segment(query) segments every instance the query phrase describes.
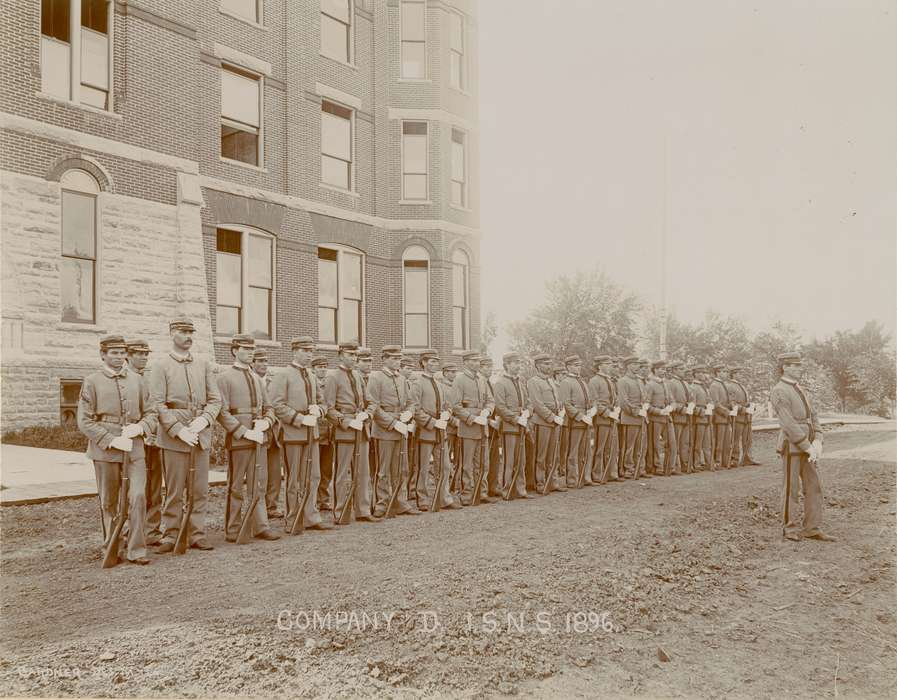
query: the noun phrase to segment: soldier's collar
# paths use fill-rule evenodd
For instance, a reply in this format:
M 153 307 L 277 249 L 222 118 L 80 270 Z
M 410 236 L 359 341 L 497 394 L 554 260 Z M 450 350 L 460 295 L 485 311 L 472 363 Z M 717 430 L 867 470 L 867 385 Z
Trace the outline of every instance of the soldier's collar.
M 480 373 L 471 370 L 465 367 L 462 371 L 466 374 L 471 378 L 475 379 L 479 376 L 481 376 Z
M 514 376 L 506 372 L 503 372 L 502 375 L 507 378 L 513 380 L 511 381 L 519 379 L 519 374 L 518 376 Z
M 785 383 L 797 386 L 798 382 L 790 378 L 783 376 L 782 376 L 780 380 Z
M 399 371 L 397 370 L 394 372 L 390 370 L 386 367 L 385 366 L 381 368 L 381 371 L 388 376 L 392 378 L 396 378 L 399 376 L 401 376 Z
M 173 350 L 169 352 L 170 357 L 171 357 L 178 362 L 185 363 L 183 362 L 188 362 L 188 363 L 193 361 L 192 355 L 188 351 L 185 355 L 181 355 Z
M 250 365 L 240 362 L 235 359 L 235 360 L 232 366 L 238 369 L 244 370 L 251 369 Z
M 145 368 L 143 369 L 138 369 L 130 364 L 131 363 L 127 363 L 126 362 L 125 367 L 127 367 L 129 371 L 133 371 L 139 375 L 141 376 L 145 373 Z
M 294 361 L 293 362 L 292 360 L 291 365 L 299 369 L 304 369 L 306 370 L 311 369 L 307 366 L 305 366 L 301 365 Z
M 121 369 L 117 371 L 112 370 L 109 366 L 104 364 L 102 370 L 105 375 L 110 378 L 123 378 L 127 376 L 127 366 L 123 365 Z

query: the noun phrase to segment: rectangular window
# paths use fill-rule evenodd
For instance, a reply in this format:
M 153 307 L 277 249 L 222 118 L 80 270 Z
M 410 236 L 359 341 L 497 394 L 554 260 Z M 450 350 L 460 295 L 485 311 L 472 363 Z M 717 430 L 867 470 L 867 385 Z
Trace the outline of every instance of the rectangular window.
M 450 69 L 449 74 L 450 86 L 459 90 L 464 90 L 466 86 L 465 53 L 465 43 L 464 20 L 463 16 L 452 11 L 449 15 L 450 47 Z
M 221 0 L 220 7 L 223 11 L 251 22 L 261 24 L 261 15 L 260 0 Z
M 248 333 L 259 339 L 273 339 L 274 240 L 270 237 L 253 233 L 219 228 L 216 243 L 216 336 L 230 336 L 240 333 Z
M 361 343 L 363 338 L 364 281 L 363 268 L 363 255 L 348 250 L 320 247 L 318 251 L 319 292 L 318 313 L 318 336 L 321 342 L 333 344 L 352 341 Z
M 101 109 L 109 109 L 111 62 L 109 31 L 113 13 L 113 3 L 106 0 L 41 0 L 41 59 L 42 91 L 62 99 L 75 101 Z M 80 51 L 73 57 L 71 35 L 73 30 L 79 32 Z M 77 20 L 79 14 L 81 19 L 76 26 L 72 26 L 73 19 Z M 75 90 L 72 81 L 72 77 L 76 77 Z
M 429 275 L 428 262 L 424 260 L 404 260 L 404 282 L 405 338 L 404 343 L 406 347 L 427 347 L 429 343 Z
M 221 66 L 221 157 L 253 165 L 259 165 L 261 161 L 261 141 L 262 87 L 261 78 L 231 66 Z
M 453 266 L 453 347 L 457 349 L 466 349 L 468 345 L 468 325 L 467 321 L 468 307 L 468 284 L 467 265 L 454 261 Z
M 463 207 L 467 207 L 467 180 L 466 157 L 466 134 L 454 128 L 452 132 L 451 157 L 451 203 Z
M 95 323 L 96 317 L 95 310 L 96 234 L 97 218 L 96 195 L 62 190 L 62 258 L 60 270 L 62 310 L 62 321 L 77 323 Z
M 321 52 L 326 56 L 345 63 L 352 63 L 352 24 L 351 20 L 352 12 L 351 0 L 321 0 Z
M 324 100 L 322 104 L 321 131 L 321 145 L 322 153 L 321 176 L 322 182 L 332 186 L 347 190 L 352 190 L 352 160 L 353 156 L 352 121 L 352 110 Z
M 428 200 L 428 122 L 409 122 L 402 122 L 402 198 L 406 200 Z
M 425 79 L 427 75 L 426 44 L 426 0 L 402 0 L 401 5 L 401 77 L 409 79 Z
M 59 398 L 60 408 L 60 425 L 68 427 L 75 427 L 77 420 L 77 411 L 82 385 L 82 380 L 72 380 L 60 379 L 60 386 Z

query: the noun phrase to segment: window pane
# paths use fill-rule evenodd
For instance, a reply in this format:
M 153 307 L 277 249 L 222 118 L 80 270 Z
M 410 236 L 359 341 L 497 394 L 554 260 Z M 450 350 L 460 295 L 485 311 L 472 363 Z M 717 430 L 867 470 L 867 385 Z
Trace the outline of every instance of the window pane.
M 41 37 L 41 90 L 47 94 L 65 99 L 70 98 L 70 46 L 49 38 Z
M 270 307 L 271 297 L 271 290 L 254 287 L 249 287 L 245 314 L 245 327 L 247 332 L 257 338 L 271 339 Z
M 401 62 L 401 72 L 403 78 L 422 79 L 426 78 L 426 44 L 422 42 L 402 42 L 401 49 L 402 53 Z
M 223 229 L 218 229 L 216 239 L 216 250 L 219 252 L 225 252 L 240 255 L 242 250 L 242 234 L 238 231 Z
M 95 258 L 96 197 L 92 196 L 63 190 L 62 195 L 62 254 L 85 258 Z
M 463 87 L 462 66 L 462 56 L 455 52 L 451 52 L 450 57 L 450 86 L 460 89 Z
M 249 235 L 249 262 L 248 282 L 251 286 L 273 288 L 272 275 L 272 240 L 266 237 Z
M 41 5 L 41 33 L 46 36 L 53 37 L 61 41 L 69 42 L 70 34 L 70 0 L 42 0 Z
M 323 155 L 322 158 L 322 182 L 337 187 L 348 190 L 350 187 L 350 168 L 349 163 Z
M 258 144 L 259 140 L 258 133 L 254 131 L 247 131 L 222 124 L 221 129 L 221 156 L 227 158 L 253 165 L 258 165 Z
M 108 91 L 102 90 L 91 87 L 82 83 L 80 91 L 80 103 L 100 109 L 108 109 Z
M 340 334 L 339 338 L 340 342 L 344 342 L 351 341 L 360 342 L 360 302 L 356 301 L 344 300 L 341 308 L 340 319 Z
M 351 161 L 351 120 L 336 116 L 328 112 L 322 112 L 322 153 L 347 161 Z
M 427 314 L 417 315 L 406 314 L 405 319 L 405 345 L 411 347 L 426 347 L 428 344 L 428 318 Z
M 60 261 L 60 270 L 62 317 L 62 321 L 73 322 L 92 322 L 94 318 L 94 261 L 62 257 Z
M 453 309 L 453 347 L 458 348 L 465 348 L 464 310 L 455 306 Z
M 428 309 L 428 269 L 425 267 L 408 267 L 406 263 L 405 270 L 405 289 L 404 293 L 405 301 L 405 313 L 427 313 Z
M 258 0 L 221 0 L 221 8 L 233 14 L 244 18 L 254 22 L 259 22 L 257 11 Z
M 403 173 L 422 174 L 427 173 L 427 137 L 416 135 L 405 135 L 403 138 Z
M 242 306 L 242 283 L 241 256 L 224 253 L 216 253 L 217 274 L 216 289 L 216 300 L 218 304 L 238 307 Z
M 228 69 L 222 68 L 221 73 L 221 94 L 222 116 L 249 126 L 258 127 L 260 123 L 259 112 L 260 81 L 245 76 Z
M 406 200 L 427 200 L 427 175 L 403 175 L 403 198 Z
M 455 51 L 459 52 L 463 52 L 463 18 L 458 13 L 449 13 L 450 31 L 450 48 Z
M 82 26 L 104 34 L 108 34 L 108 27 L 107 0 L 81 0 L 81 24 Z
M 463 189 L 461 184 L 456 182 L 452 182 L 451 189 L 451 203 L 462 206 L 464 205 L 463 196 Z
M 337 265 L 335 261 L 320 259 L 319 257 L 318 264 L 319 306 L 336 308 L 338 304 Z
M 343 298 L 362 300 L 362 283 L 361 256 L 356 254 L 348 253 L 344 253 L 342 257 L 342 280 Z
M 322 11 L 333 17 L 338 19 L 345 23 L 349 24 L 349 0 L 322 0 Z
M 216 334 L 222 336 L 232 336 L 240 332 L 239 325 L 239 309 L 231 307 L 218 306 L 216 312 Z
M 318 337 L 321 342 L 336 343 L 336 310 L 328 308 L 318 308 Z
M 406 40 L 425 41 L 425 3 L 421 2 L 403 2 L 401 8 L 401 36 L 402 40 Z
M 81 77 L 82 83 L 104 91 L 108 89 L 108 40 L 106 35 L 94 32 L 85 28 L 82 32 L 81 57 Z
M 348 38 L 348 25 L 344 24 L 325 15 L 321 15 L 321 52 L 325 55 L 343 62 L 349 63 Z
M 457 181 L 463 181 L 465 173 L 464 160 L 464 144 L 458 142 L 453 139 L 452 144 L 452 180 Z
M 464 265 L 454 264 L 453 267 L 453 306 L 466 306 L 466 271 Z

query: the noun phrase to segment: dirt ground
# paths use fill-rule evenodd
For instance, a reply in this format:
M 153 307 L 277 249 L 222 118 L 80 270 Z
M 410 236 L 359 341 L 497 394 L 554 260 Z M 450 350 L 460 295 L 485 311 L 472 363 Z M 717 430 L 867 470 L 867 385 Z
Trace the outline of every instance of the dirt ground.
M 892 425 L 828 432 L 821 468 L 826 504 L 824 528 L 839 539 L 834 543 L 783 541 L 780 529 L 780 471 L 769 436 L 756 438 L 755 451 L 763 466 L 587 488 L 550 497 L 409 517 L 242 546 L 223 543 L 223 489 L 215 488 L 210 502 L 212 551 L 152 557 L 152 565 L 100 569 L 97 501 L 84 499 L 2 509 L 2 645 L 0 653 L 0 693 L 5 695 L 198 696 L 435 696 L 476 697 L 509 694 L 543 697 L 641 696 L 646 697 L 897 697 L 897 618 L 895 614 L 895 432 Z

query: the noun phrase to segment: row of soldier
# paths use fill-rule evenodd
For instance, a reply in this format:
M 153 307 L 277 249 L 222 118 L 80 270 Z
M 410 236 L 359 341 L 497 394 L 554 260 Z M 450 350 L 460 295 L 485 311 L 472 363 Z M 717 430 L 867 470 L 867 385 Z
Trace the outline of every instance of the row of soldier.
M 532 357 L 536 373 L 525 380 L 521 355 L 505 353 L 502 372 L 494 378 L 489 361 L 472 350 L 461 354 L 462 367 L 442 362 L 434 350 L 425 350 L 415 359 L 404 357 L 399 345 L 381 348 L 382 369 L 372 372 L 372 352 L 353 343 L 340 343 L 337 368 L 330 369 L 310 336 L 291 341 L 292 363 L 273 374 L 251 336 L 238 335 L 231 341 L 232 365 L 216 373 L 212 365 L 191 355 L 194 327 L 190 319 L 175 319 L 169 325 L 173 348 L 144 376 L 150 349 L 146 342 L 107 335 L 99 345 L 104 368 L 84 379 L 77 420 L 90 442 L 88 452 L 96 468 L 108 562 L 117 561 L 123 512 L 129 521 L 122 556 L 133 563 L 146 564 L 147 545 L 160 552 L 212 549 L 205 527 L 212 425 L 216 420 L 226 432 L 228 475 L 224 529 L 227 542 L 280 538 L 271 521 L 283 517 L 285 532 L 332 528 L 336 524 L 534 496 L 595 484 L 750 464 L 750 423 L 754 409 L 745 387 L 734 377 L 740 368 L 706 367 L 603 356 L 594 359 L 594 376 L 583 379 L 581 357 L 569 356 L 559 366 L 545 353 Z

